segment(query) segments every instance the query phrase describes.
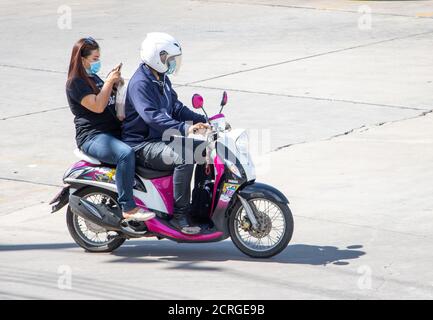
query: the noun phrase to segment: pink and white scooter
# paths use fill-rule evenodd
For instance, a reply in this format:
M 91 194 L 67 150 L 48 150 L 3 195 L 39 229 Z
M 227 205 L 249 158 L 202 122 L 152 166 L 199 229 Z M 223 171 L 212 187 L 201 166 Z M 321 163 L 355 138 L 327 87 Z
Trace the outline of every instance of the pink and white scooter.
M 66 171 L 63 180 L 66 185 L 62 190 L 51 202 L 54 213 L 69 203 L 66 214 L 67 224 L 70 234 L 78 245 L 90 252 L 110 252 L 121 246 L 127 238 L 153 237 L 191 243 L 221 241 L 229 237 L 242 252 L 252 257 L 263 258 L 274 256 L 286 248 L 292 236 L 294 223 L 287 198 L 275 188 L 255 181 L 255 173 L 248 149 L 248 137 L 245 130 L 233 130 L 226 127 L 225 117 L 221 112 L 227 101 L 227 95 L 224 91 L 220 113 L 209 119 L 211 127 L 204 138 L 206 145 L 208 164 L 196 164 L 192 205 L 192 219 L 201 226 L 203 231 L 196 235 L 183 234 L 168 222 L 173 214 L 173 181 L 172 172 L 155 171 L 141 166 L 137 166 L 133 193 L 137 206 L 153 211 L 157 217 L 144 222 L 124 222 L 117 199 L 117 190 L 115 182 L 115 168 L 86 155 L 76 149 L 75 154 L 81 159 Z M 196 93 L 192 98 L 194 108 L 203 110 L 203 98 Z

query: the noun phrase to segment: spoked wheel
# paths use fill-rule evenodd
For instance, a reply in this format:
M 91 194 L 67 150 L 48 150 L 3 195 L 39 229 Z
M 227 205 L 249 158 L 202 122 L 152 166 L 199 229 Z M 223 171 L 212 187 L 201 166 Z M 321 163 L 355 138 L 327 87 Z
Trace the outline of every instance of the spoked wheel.
M 254 228 L 244 208 L 239 201 L 235 206 L 229 220 L 229 226 L 231 238 L 237 247 L 244 253 L 255 258 L 269 258 L 279 253 L 286 248 L 292 237 L 294 224 L 292 214 L 288 206 L 269 199 L 261 198 L 255 198 L 248 201 L 251 207 L 255 209 L 258 226 Z
M 109 231 L 102 227 L 87 220 L 72 212 L 72 211 L 68 205 L 66 218 L 69 232 L 76 243 L 87 251 L 92 252 L 110 252 L 116 249 L 122 245 L 126 239 L 116 237 L 117 233 L 113 231 Z M 85 188 L 76 193 L 76 195 L 92 203 L 105 205 L 109 208 L 115 210 L 119 207 L 116 198 L 116 194 L 106 190 L 93 187 Z

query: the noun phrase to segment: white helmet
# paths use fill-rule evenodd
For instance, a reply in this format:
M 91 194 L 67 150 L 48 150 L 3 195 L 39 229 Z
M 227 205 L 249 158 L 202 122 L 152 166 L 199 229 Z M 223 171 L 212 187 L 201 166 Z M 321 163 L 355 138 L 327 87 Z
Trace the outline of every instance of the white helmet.
M 171 36 L 165 33 L 155 32 L 147 34 L 141 45 L 140 54 L 142 61 L 155 70 L 160 73 L 164 73 L 168 71 L 177 73 L 180 67 L 182 51 L 179 43 Z M 165 59 L 163 62 L 161 59 L 166 53 Z

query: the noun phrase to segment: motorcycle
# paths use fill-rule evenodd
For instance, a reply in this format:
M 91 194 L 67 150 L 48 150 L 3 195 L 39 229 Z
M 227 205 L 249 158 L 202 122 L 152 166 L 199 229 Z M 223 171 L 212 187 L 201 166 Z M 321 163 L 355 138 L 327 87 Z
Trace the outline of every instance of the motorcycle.
M 211 127 L 202 138 L 205 145 L 206 163 L 196 165 L 192 201 L 192 220 L 201 226 L 202 231 L 195 235 L 183 234 L 168 222 L 173 217 L 173 171 L 156 171 L 137 164 L 133 195 L 137 206 L 155 213 L 155 217 L 144 222 L 131 221 L 127 222 L 123 219 L 121 209 L 117 201 L 117 190 L 115 182 L 115 166 L 104 164 L 77 149 L 73 152 L 80 160 L 74 164 L 64 173 L 63 180 L 65 186 L 51 202 L 53 214 L 67 204 L 66 219 L 68 230 L 76 243 L 88 252 L 110 252 L 118 248 L 128 239 L 147 237 L 155 237 L 160 240 L 168 239 L 181 243 L 201 243 L 221 241 L 230 237 L 238 249 L 248 256 L 256 258 L 269 258 L 279 253 L 286 248 L 292 237 L 294 225 L 293 218 L 287 198 L 276 188 L 256 181 L 254 165 L 248 150 L 248 137 L 245 130 L 232 130 L 227 124 L 222 110 L 227 103 L 227 93 L 224 91 L 219 113 L 209 119 L 203 107 L 203 97 L 194 93 L 192 100 L 193 107 L 203 111 Z

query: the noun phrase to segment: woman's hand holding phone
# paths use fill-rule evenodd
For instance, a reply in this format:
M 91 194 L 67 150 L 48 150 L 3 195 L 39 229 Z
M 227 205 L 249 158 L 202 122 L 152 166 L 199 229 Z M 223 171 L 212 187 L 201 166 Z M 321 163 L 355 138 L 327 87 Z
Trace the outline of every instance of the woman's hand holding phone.
M 124 81 L 122 77 L 121 76 L 121 70 L 123 63 L 119 63 L 109 74 L 106 81 L 112 83 L 114 87 L 117 87 L 119 84 L 122 85 L 124 84 Z

